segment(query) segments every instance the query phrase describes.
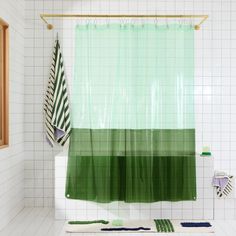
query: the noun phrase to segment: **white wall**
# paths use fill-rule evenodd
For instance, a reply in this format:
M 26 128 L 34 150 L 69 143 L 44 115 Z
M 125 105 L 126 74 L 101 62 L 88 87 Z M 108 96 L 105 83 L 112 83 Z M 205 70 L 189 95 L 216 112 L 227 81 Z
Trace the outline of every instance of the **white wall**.
M 25 69 L 26 82 L 25 91 L 25 128 L 26 134 L 25 139 L 26 143 L 25 182 L 25 202 L 27 206 L 53 206 L 54 177 L 54 155 L 59 152 L 60 148 L 51 149 L 45 141 L 44 135 L 42 106 L 44 93 L 48 77 L 53 43 L 57 30 L 61 40 L 67 76 L 69 81 L 73 78 L 73 38 L 74 26 L 78 20 L 49 20 L 55 23 L 55 31 L 47 30 L 39 17 L 39 13 L 113 13 L 182 14 L 209 14 L 209 18 L 203 25 L 200 31 L 195 32 L 195 43 L 196 118 L 196 133 L 197 151 L 200 152 L 203 145 L 210 145 L 215 159 L 214 165 L 216 169 L 221 169 L 236 175 L 236 71 L 235 67 L 236 61 L 236 1 L 232 0 L 172 0 L 168 1 L 144 0 L 70 0 L 65 1 L 59 0 L 26 0 L 26 14 Z M 230 199 L 226 201 L 216 202 L 214 215 L 218 218 L 235 218 L 235 199 Z M 210 193 L 210 180 L 207 188 L 202 189 L 202 208 L 206 208 L 213 199 Z
M 0 149 L 0 231 L 24 206 L 24 128 L 24 1 L 16 0 L 18 1 L 12 1 L 0 0 L 0 17 L 9 23 L 10 49 L 9 74 L 10 72 L 9 93 L 10 105 L 9 109 L 10 115 L 10 144 L 8 148 Z

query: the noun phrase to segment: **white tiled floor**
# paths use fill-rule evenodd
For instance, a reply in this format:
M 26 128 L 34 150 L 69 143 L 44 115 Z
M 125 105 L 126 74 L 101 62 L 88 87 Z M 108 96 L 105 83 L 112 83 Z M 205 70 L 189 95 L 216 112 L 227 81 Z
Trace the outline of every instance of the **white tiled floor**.
M 101 236 L 106 235 L 113 235 L 111 236 L 123 235 L 127 236 L 131 233 L 104 233 L 94 234 L 90 233 L 82 234 L 74 234 L 76 233 L 70 234 L 65 232 L 64 227 L 65 221 L 54 220 L 54 208 L 25 208 L 11 221 L 7 227 L 0 231 L 0 236 L 45 236 L 93 236 L 97 235 Z M 196 233 L 192 234 L 186 234 L 185 232 L 184 236 L 234 236 L 236 233 L 236 221 L 215 221 L 213 222 L 215 229 L 215 234 L 198 234 Z M 152 233 L 147 233 L 148 236 L 156 235 L 167 236 L 171 235 L 180 236 L 184 234 L 171 233 L 172 234 Z M 145 234 L 139 233 L 132 233 L 132 236 L 140 236 Z

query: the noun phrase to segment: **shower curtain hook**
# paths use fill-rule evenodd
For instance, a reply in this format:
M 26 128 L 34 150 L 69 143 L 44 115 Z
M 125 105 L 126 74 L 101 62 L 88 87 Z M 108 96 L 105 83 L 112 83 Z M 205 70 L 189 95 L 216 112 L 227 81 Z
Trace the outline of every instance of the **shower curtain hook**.
M 111 19 L 107 18 L 106 21 L 106 25 L 108 29 L 110 23 L 109 20 Z
M 179 23 L 179 28 L 182 28 L 182 23 L 180 18 Z
M 142 19 L 142 23 L 141 24 L 143 29 L 144 27 L 144 19 Z
M 134 28 L 134 19 L 131 19 L 130 22 L 132 28 Z
M 94 22 L 94 27 L 97 28 L 97 19 L 95 17 Z
M 194 19 L 192 17 L 190 25 L 191 29 L 193 26 L 193 29 L 195 24 L 194 23 Z
M 90 27 L 89 26 L 89 19 L 86 19 L 85 24 L 86 24 L 86 28 Z
M 123 17 L 121 20 L 121 28 L 123 28 L 125 23 L 125 19 Z
M 126 23 L 126 19 L 124 17 L 123 22 L 123 28 L 125 28 Z
M 156 16 L 154 23 L 155 23 L 155 27 L 158 28 L 158 18 Z

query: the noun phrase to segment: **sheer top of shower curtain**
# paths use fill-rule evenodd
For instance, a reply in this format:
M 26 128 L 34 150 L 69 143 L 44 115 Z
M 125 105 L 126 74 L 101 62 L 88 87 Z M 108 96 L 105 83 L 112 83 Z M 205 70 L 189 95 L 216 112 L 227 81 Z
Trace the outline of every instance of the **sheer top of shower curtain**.
M 193 53 L 194 49 L 193 44 L 194 31 L 192 27 L 186 25 L 178 26 L 180 25 L 159 26 L 154 24 L 136 25 L 128 24 L 124 25 L 114 24 L 108 25 L 78 25 L 76 31 L 76 40 L 75 44 L 76 50 L 75 78 L 73 83 L 72 116 L 73 128 L 105 129 L 194 129 L 194 98 L 193 94 L 194 78 L 193 70 L 194 60 Z

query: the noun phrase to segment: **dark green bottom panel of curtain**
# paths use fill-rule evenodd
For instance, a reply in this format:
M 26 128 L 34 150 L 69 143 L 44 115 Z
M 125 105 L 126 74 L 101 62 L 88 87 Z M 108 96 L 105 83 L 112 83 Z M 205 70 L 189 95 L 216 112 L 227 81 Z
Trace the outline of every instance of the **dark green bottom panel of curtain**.
M 195 133 L 194 129 L 177 130 L 138 130 L 98 129 L 94 130 L 86 129 L 73 129 L 71 135 L 68 162 L 67 171 L 66 190 L 65 197 L 72 199 L 77 199 L 101 202 L 121 201 L 132 202 L 180 201 L 185 200 L 196 200 L 196 194 L 195 153 Z

